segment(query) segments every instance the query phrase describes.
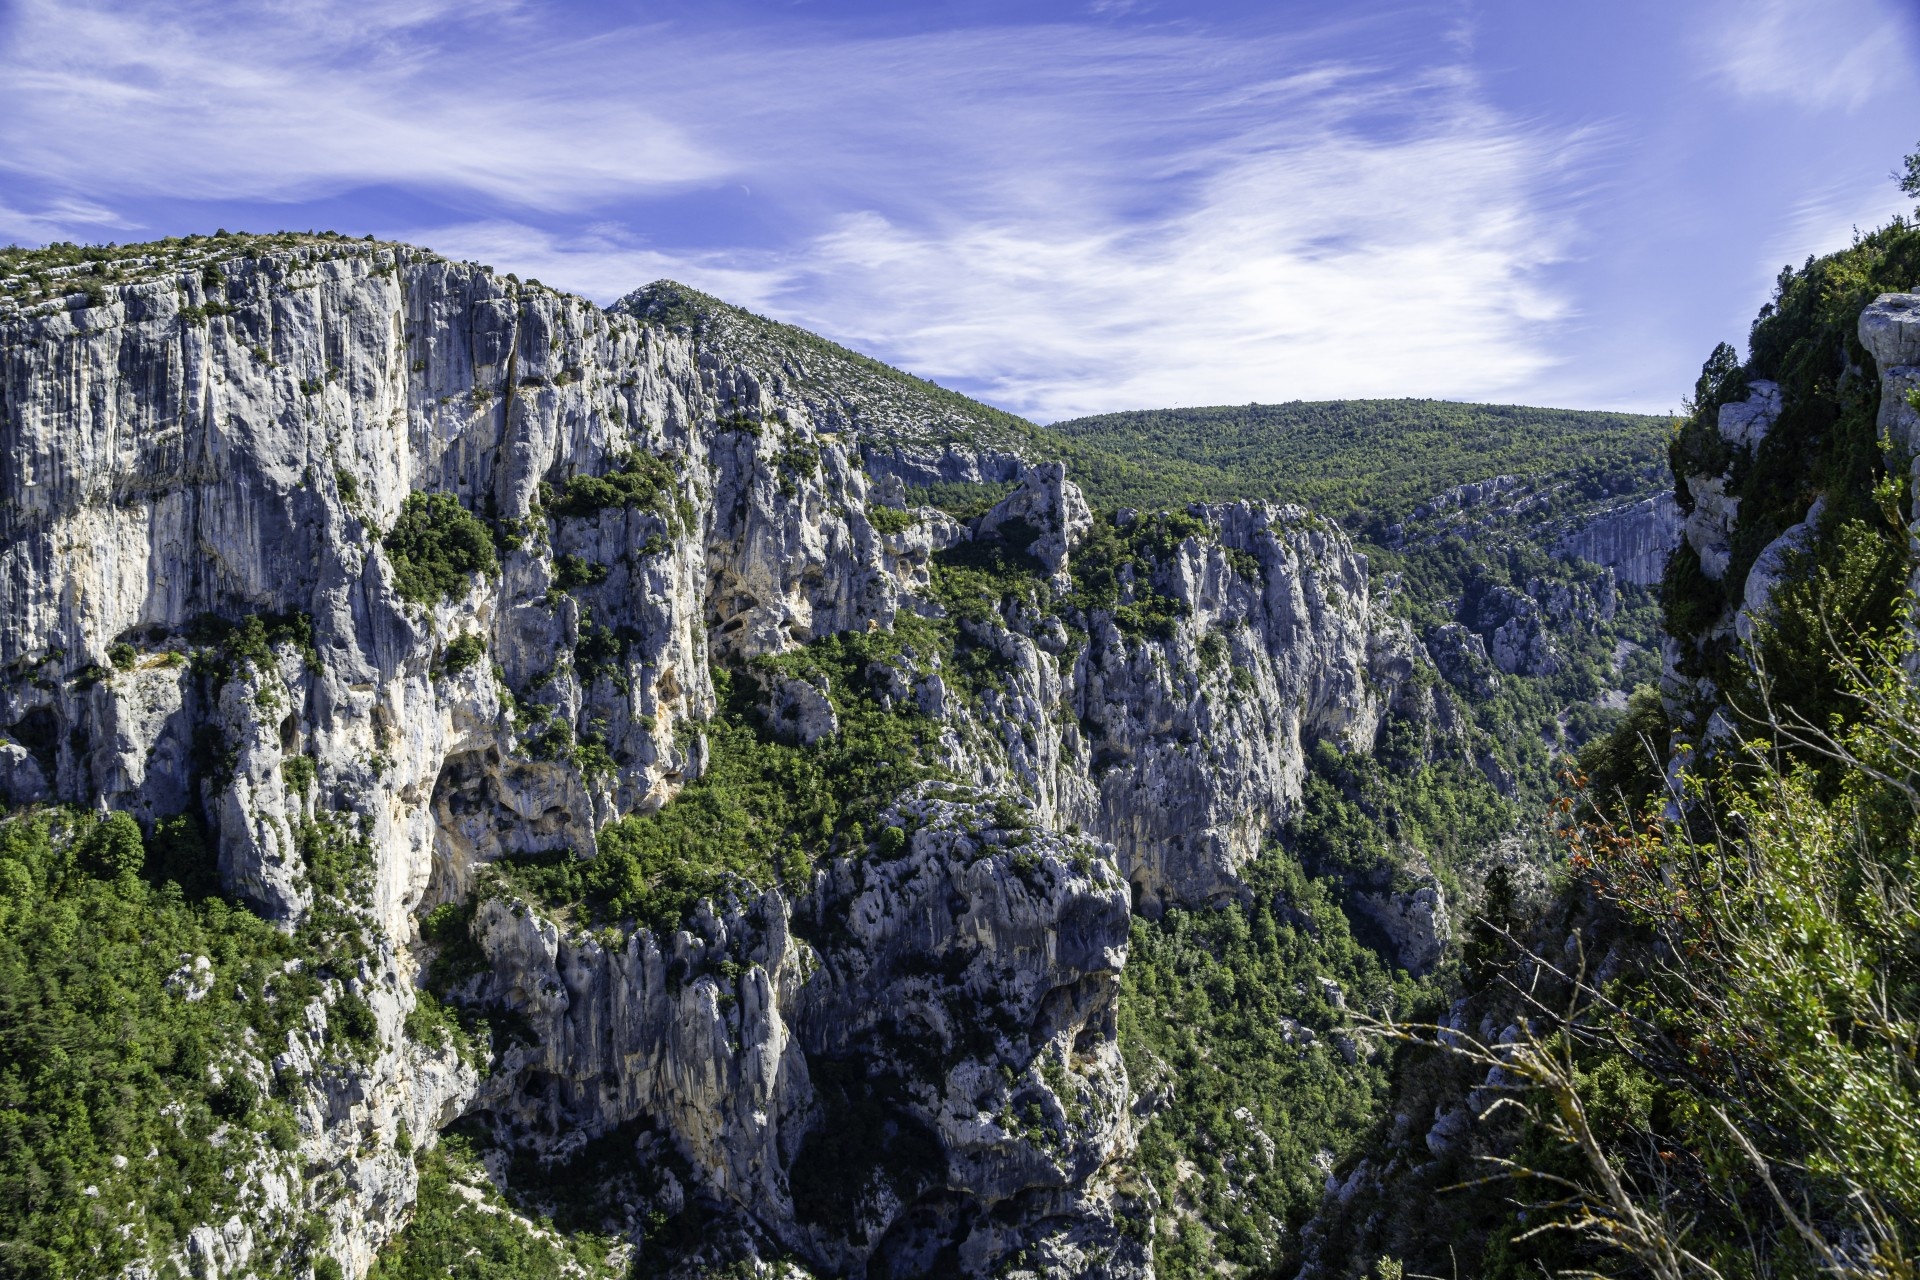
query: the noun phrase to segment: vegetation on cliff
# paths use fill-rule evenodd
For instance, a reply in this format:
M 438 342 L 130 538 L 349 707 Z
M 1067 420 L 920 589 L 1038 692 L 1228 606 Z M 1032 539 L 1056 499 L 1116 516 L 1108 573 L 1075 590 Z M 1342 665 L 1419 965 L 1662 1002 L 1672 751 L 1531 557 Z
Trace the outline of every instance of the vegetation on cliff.
M 454 496 L 445 492 L 423 493 L 409 493 L 395 523 L 382 540 L 393 568 L 396 589 L 406 599 L 428 605 L 461 596 L 470 588 L 471 574 L 492 574 L 498 571 L 493 538 L 486 525 L 466 510 Z
M 1437 1026 L 1396 1030 L 1414 1044 L 1396 1067 L 1396 1110 L 1449 1117 L 1428 1134 L 1382 1132 L 1354 1173 L 1359 1194 L 1330 1204 L 1317 1229 L 1320 1262 L 1356 1275 L 1382 1254 L 1410 1273 L 1460 1265 L 1497 1278 L 1568 1269 L 1665 1277 L 1912 1276 L 1920 1220 L 1919 1077 L 1911 1048 L 1920 1036 L 1920 915 L 1912 894 L 1920 816 L 1920 696 L 1913 685 L 1906 534 L 1908 461 L 1876 434 L 1880 374 L 1855 335 L 1865 305 L 1920 278 L 1920 230 L 1899 218 L 1840 252 L 1786 272 L 1754 326 L 1746 361 L 1724 346 L 1710 357 L 1670 453 L 1677 489 L 1691 503 L 1694 479 L 1721 476 L 1740 504 L 1724 579 L 1708 580 L 1690 546 L 1675 553 L 1662 601 L 1688 677 L 1712 681 L 1638 693 L 1614 733 L 1588 744 L 1556 822 L 1567 845 L 1566 877 L 1552 896 L 1534 907 L 1489 893 L 1452 1015 Z M 1730 625 L 1759 552 L 1820 498 L 1827 512 L 1802 551 L 1786 559 L 1768 611 L 1742 647 Z M 1762 380 L 1778 382 L 1783 410 L 1763 442 L 1750 451 L 1720 438 L 1717 412 Z M 1683 743 L 1684 788 L 1662 776 L 1673 745 Z M 1716 710 L 1733 731 L 1697 737 Z
M 1907 459 L 1877 436 L 1880 374 L 1857 334 L 1860 313 L 1880 293 L 1905 289 L 1920 281 L 1920 225 L 1898 217 L 1843 250 L 1783 271 L 1750 331 L 1746 361 L 1724 343 L 1707 361 L 1693 393 L 1689 415 L 1673 437 L 1670 454 L 1676 493 L 1684 509 L 1693 507 L 1692 481 L 1727 474 L 1726 494 L 1740 502 L 1729 564 L 1718 582 L 1707 577 L 1693 548 L 1683 545 L 1671 562 L 1663 592 L 1667 632 L 1682 643 L 1682 670 L 1732 691 L 1735 712 L 1758 714 L 1757 690 L 1744 673 L 1750 668 L 1725 624 L 1730 611 L 1739 607 L 1749 569 L 1763 548 L 1805 517 L 1817 497 L 1826 501 L 1819 535 L 1792 577 L 1802 584 L 1797 599 L 1762 638 L 1757 663 L 1772 676 L 1773 696 L 1822 723 L 1841 707 L 1832 661 L 1874 639 L 1898 616 L 1897 596 L 1906 578 Z M 1718 435 L 1719 406 L 1746 398 L 1751 382 L 1777 382 L 1782 406 L 1779 419 L 1756 449 L 1736 450 Z M 1821 612 L 1833 623 L 1840 648 L 1829 654 Z M 1697 717 L 1712 709 L 1704 705 L 1687 709 Z
M 1132 1088 L 1149 1102 L 1135 1167 L 1157 1196 L 1155 1274 L 1169 1280 L 1216 1275 L 1220 1264 L 1266 1273 L 1295 1258 L 1298 1230 L 1317 1205 L 1328 1172 L 1355 1149 L 1386 1102 L 1388 1075 L 1377 1042 L 1353 1039 L 1344 1029 L 1344 1006 L 1415 1008 L 1420 988 L 1401 975 L 1396 980 L 1375 953 L 1355 941 L 1339 905 L 1339 885 L 1308 878 L 1286 854 L 1274 849 L 1245 869 L 1250 901 L 1209 909 L 1173 909 L 1160 921 L 1135 919 L 1121 1002 L 1121 1042 Z
M 262 1242 L 279 1265 L 298 1270 L 319 1244 L 291 1208 L 272 1209 L 255 1180 L 262 1176 L 290 1177 L 301 1136 L 293 1105 L 305 1085 L 296 1074 L 277 1074 L 269 1061 L 295 1030 L 309 1030 L 316 1002 L 324 1011 L 328 1052 L 350 1056 L 364 1052 L 374 1036 L 371 1012 L 340 980 L 354 975 L 363 935 L 346 905 L 331 906 L 290 934 L 212 893 L 212 856 L 190 819 L 169 820 L 145 837 L 131 817 L 48 809 L 0 820 L 0 1227 L 0 1275 L 55 1278 L 115 1274 L 125 1265 L 181 1249 L 190 1230 L 239 1210 L 285 1217 Z M 351 829 L 331 823 L 302 835 L 310 872 L 321 893 L 350 893 L 367 859 Z

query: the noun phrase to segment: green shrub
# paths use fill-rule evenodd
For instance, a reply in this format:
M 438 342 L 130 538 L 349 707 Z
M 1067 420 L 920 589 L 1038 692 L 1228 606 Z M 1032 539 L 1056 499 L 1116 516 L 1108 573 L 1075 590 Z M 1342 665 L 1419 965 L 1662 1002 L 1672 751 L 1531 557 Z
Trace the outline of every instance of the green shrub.
M 917 522 L 917 518 L 912 512 L 878 505 L 870 505 L 866 510 L 866 515 L 869 522 L 876 531 L 884 536 L 896 536 L 913 527 Z
M 142 870 L 146 857 L 142 834 L 136 821 L 129 814 L 115 811 L 96 824 L 84 841 L 83 858 L 100 877 L 111 880 L 123 876 L 135 876 Z
M 480 662 L 485 656 L 487 649 L 485 637 L 476 631 L 460 635 L 447 643 L 443 657 L 443 668 L 449 674 L 460 672 Z
M 573 591 L 581 588 L 595 586 L 605 581 L 609 573 L 608 566 L 587 560 L 577 555 L 569 554 L 558 557 L 555 562 L 554 585 L 562 591 Z
M 117 642 L 109 648 L 109 658 L 113 666 L 122 671 L 132 670 L 138 662 L 138 652 L 131 644 L 124 642 Z
M 819 669 L 829 676 L 842 731 L 811 748 L 790 747 L 773 739 L 758 722 L 750 680 L 715 671 L 723 715 L 707 725 L 708 769 L 659 811 L 622 818 L 599 832 L 597 857 L 581 863 L 570 856 L 511 859 L 500 865 L 515 888 L 554 907 L 587 902 L 596 920 L 676 926 L 697 901 L 736 881 L 763 888 L 799 882 L 816 860 L 873 825 L 880 812 L 907 787 L 936 774 L 920 717 L 909 708 L 884 708 L 867 691 L 871 663 L 896 659 L 903 641 L 897 634 L 885 633 L 840 635 L 816 642 L 802 652 L 767 661 L 793 674 Z
M 398 519 L 383 541 L 392 565 L 396 590 L 404 598 L 424 605 L 458 597 L 468 590 L 472 573 L 492 575 L 498 571 L 492 538 L 485 525 L 462 507 L 451 493 L 409 493 Z
M 311 756 L 303 755 L 294 755 L 283 760 L 281 766 L 282 777 L 287 787 L 297 795 L 304 796 L 314 783 L 317 777 L 317 764 Z
M 636 451 L 616 460 L 612 469 L 604 476 L 575 476 L 561 486 L 547 507 L 550 514 L 560 517 L 588 517 L 608 508 L 632 507 L 664 514 L 674 513 L 677 480 L 673 466 L 666 459 Z
M 1016 488 L 1013 482 L 970 483 L 957 482 L 910 488 L 908 492 L 909 506 L 932 506 L 962 521 L 974 520 L 984 515 Z

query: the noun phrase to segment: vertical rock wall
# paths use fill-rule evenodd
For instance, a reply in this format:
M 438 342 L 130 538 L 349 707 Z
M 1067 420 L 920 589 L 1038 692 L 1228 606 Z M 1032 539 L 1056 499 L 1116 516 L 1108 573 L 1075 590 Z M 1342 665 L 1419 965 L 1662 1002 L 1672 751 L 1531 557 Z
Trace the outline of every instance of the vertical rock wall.
M 476 1108 L 551 1155 L 638 1116 L 656 1124 L 701 1183 L 779 1245 L 841 1272 L 954 1254 L 979 1267 L 1017 1247 L 1122 1274 L 1146 1265 L 1092 1186 L 1129 1140 L 1113 1021 L 1129 894 L 1144 908 L 1221 898 L 1297 798 L 1311 736 L 1365 750 L 1412 667 L 1412 637 L 1373 613 L 1365 563 L 1339 532 L 1296 509 L 1243 504 L 1194 510 L 1208 528 L 1156 564 L 1153 586 L 1184 613 L 1167 634 L 1141 637 L 1101 617 L 1083 641 L 1047 614 L 990 619 L 971 637 L 1004 659 L 1005 679 L 969 705 L 929 675 L 903 690 L 937 723 L 944 762 L 977 789 L 1023 795 L 1037 832 L 996 831 L 975 802 L 902 796 L 895 818 L 917 832 L 900 860 L 835 863 L 805 895 L 716 905 L 695 933 L 630 932 L 616 948 L 497 900 L 482 907 L 486 997 L 525 1016 L 539 1033 L 483 1084 L 451 1054 L 409 1043 L 416 910 L 467 896 L 483 864 L 507 854 L 592 849 L 595 831 L 620 815 L 660 807 L 703 768 L 715 662 L 735 663 L 928 610 L 929 557 L 976 532 L 929 508 L 904 530 L 880 532 L 868 499 L 934 480 L 1022 481 L 979 536 L 1021 520 L 1061 592 L 1089 514 L 1068 477 L 994 448 L 907 446 L 825 409 L 794 371 L 727 361 L 692 334 L 405 247 L 319 243 L 111 289 L 107 304 L 0 321 L 0 785 L 14 804 L 50 799 L 129 810 L 145 822 L 194 811 L 211 824 L 224 886 L 289 925 L 314 902 L 297 839 L 304 824 L 335 814 L 365 833 L 375 860 L 366 917 L 384 943 L 352 985 L 378 1016 L 383 1051 L 352 1071 L 321 1067 L 298 1036 L 274 1060 L 313 1079 L 303 1150 L 334 1255 L 357 1276 L 404 1219 L 414 1168 L 392 1143 Z M 866 1104 L 832 1064 L 874 1060 L 938 1159 L 901 1165 L 890 1191 L 856 1191 L 841 1222 L 795 1202 L 790 1174 L 838 1111 Z M 501 569 L 429 604 L 403 599 L 382 537 L 417 491 L 450 494 L 496 531 Z M 571 480 L 606 475 L 634 455 L 664 460 L 673 479 L 658 500 L 604 505 L 568 499 Z M 1056 1119 L 1045 1144 L 1006 1118 L 1032 1107 Z M 219 1243 L 215 1272 L 249 1252 L 244 1221 Z M 483 660 L 450 663 L 453 641 L 478 636 Z

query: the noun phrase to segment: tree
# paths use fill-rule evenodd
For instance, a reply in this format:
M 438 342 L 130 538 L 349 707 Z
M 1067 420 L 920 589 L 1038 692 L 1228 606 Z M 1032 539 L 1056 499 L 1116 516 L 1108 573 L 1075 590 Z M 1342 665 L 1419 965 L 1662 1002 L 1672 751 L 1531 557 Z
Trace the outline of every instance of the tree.
M 1916 147 L 1916 151 L 1904 157 L 1904 171 L 1894 175 L 1902 191 L 1920 201 L 1920 147 Z

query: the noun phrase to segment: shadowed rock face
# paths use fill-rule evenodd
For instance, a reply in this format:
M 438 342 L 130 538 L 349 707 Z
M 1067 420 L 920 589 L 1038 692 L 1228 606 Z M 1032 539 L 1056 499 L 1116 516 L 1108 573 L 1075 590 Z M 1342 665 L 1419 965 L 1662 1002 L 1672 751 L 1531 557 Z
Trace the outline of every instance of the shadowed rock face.
M 1019 1201 L 1049 1201 L 1077 1220 L 1072 1232 L 1120 1251 L 1113 1275 L 1144 1265 L 1114 1228 L 1110 1205 L 1084 1188 L 1124 1140 L 1128 1092 L 1115 1041 L 1114 1001 L 1127 938 L 1127 897 L 1107 851 L 1080 839 L 994 828 L 987 806 L 920 797 L 905 800 L 886 820 L 916 832 L 899 857 L 835 862 L 797 902 L 772 892 L 664 939 L 641 931 L 610 952 L 593 937 L 569 936 L 520 903 L 486 902 L 476 927 L 491 966 L 479 995 L 528 1019 L 534 1043 L 511 1051 L 476 1099 L 503 1126 L 533 1141 L 583 1141 L 641 1116 L 661 1127 L 707 1183 L 780 1243 L 835 1272 L 856 1272 L 936 1219 L 973 1274 L 1048 1234 L 1007 1209 Z M 1010 1118 L 1034 1106 L 1047 1118 L 1045 1138 Z M 845 1126 L 858 1127 L 872 1142 L 848 1142 Z
M 303 1149 L 330 1252 L 356 1276 L 403 1220 L 415 1174 L 392 1143 L 473 1110 L 552 1157 L 636 1117 L 651 1121 L 710 1194 L 770 1242 L 835 1272 L 904 1274 L 937 1255 L 979 1270 L 1019 1248 L 1060 1274 L 1139 1274 L 1145 1258 L 1117 1235 L 1103 1172 L 1131 1141 L 1113 1019 L 1130 896 L 1148 910 L 1239 893 L 1238 871 L 1299 797 L 1307 738 L 1365 750 L 1413 663 L 1412 635 L 1373 611 L 1364 556 L 1300 509 L 1244 504 L 1193 509 L 1209 529 L 1155 562 L 1152 587 L 1183 610 L 1164 633 L 1141 635 L 1095 613 L 1083 638 L 1049 617 L 1003 614 L 967 627 L 1001 662 L 997 682 L 964 699 L 937 673 L 902 674 L 897 695 L 928 717 L 937 758 L 978 792 L 1020 795 L 1036 829 L 1018 842 L 972 800 L 903 795 L 893 816 L 916 832 L 902 857 L 831 863 L 807 890 L 712 906 L 688 932 L 627 934 L 617 945 L 494 899 L 476 917 L 489 968 L 475 991 L 538 1029 L 483 1082 L 448 1051 L 409 1043 L 415 911 L 470 894 L 486 864 L 508 854 L 591 850 L 606 822 L 663 805 L 704 768 L 715 667 L 927 611 L 930 557 L 967 539 L 1019 532 L 1062 592 L 1092 518 L 1059 465 L 1031 466 L 998 442 L 935 440 L 912 398 L 858 407 L 807 372 L 650 320 L 640 304 L 610 310 L 405 247 L 316 244 L 226 263 L 220 284 L 197 272 L 111 288 L 105 306 L 0 321 L 0 790 L 15 804 L 47 798 L 126 809 L 146 822 L 192 810 L 210 823 L 225 888 L 290 924 L 314 903 L 297 835 L 317 814 L 349 815 L 375 855 L 367 912 L 384 941 L 360 979 L 383 1045 L 367 1064 L 321 1070 L 295 1042 L 279 1057 L 312 1084 Z M 415 492 L 450 494 L 493 531 L 500 566 L 427 603 L 403 598 L 383 536 Z M 978 529 L 929 509 L 876 529 L 869 501 L 902 502 L 903 482 L 1018 481 Z M 876 1179 L 801 1191 L 794 1172 L 833 1163 L 831 1134 L 857 1120 L 888 1132 Z M 793 680 L 768 691 L 800 743 L 837 733 L 830 689 Z M 603 502 L 573 481 L 616 473 L 637 456 L 659 461 L 667 478 L 652 494 Z M 997 1117 L 1032 1106 L 1048 1118 L 1044 1143 Z M 250 1226 L 204 1249 L 244 1258 Z M 484 644 L 479 661 L 452 660 L 463 637 Z

